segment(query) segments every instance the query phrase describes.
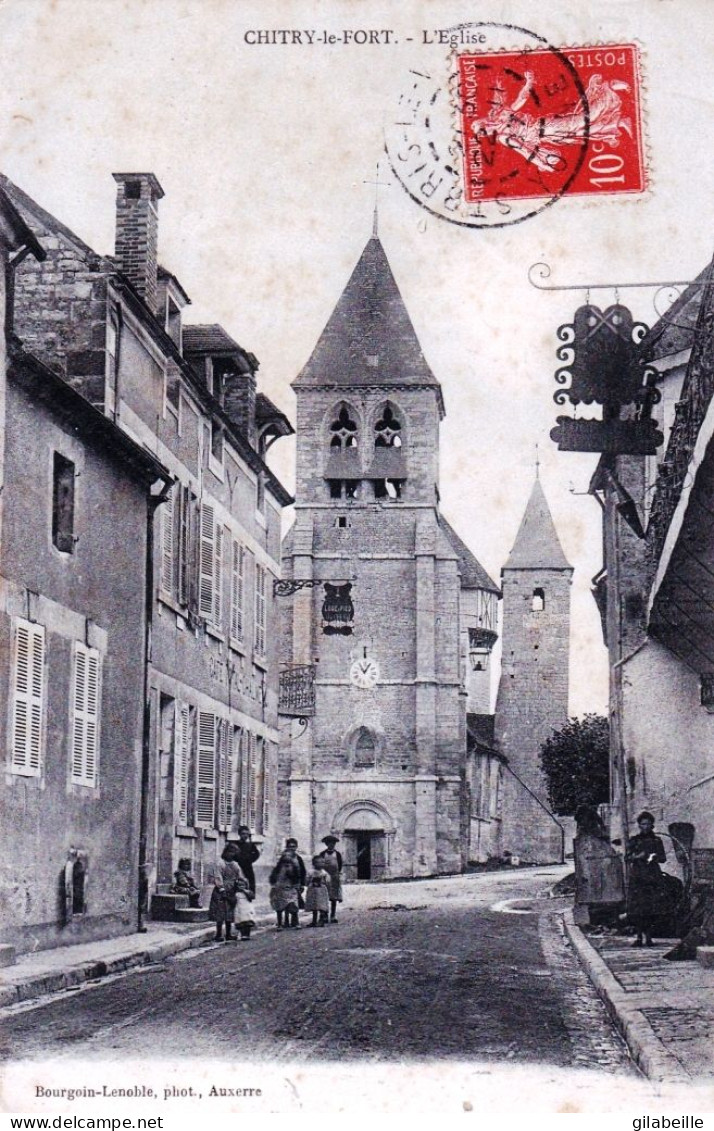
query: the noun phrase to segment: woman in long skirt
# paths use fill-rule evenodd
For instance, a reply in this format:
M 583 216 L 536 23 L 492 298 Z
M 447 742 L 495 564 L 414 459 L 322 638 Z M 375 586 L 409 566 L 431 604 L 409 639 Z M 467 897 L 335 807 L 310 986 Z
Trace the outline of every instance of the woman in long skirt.
M 651 947 L 654 920 L 663 912 L 664 884 L 660 864 L 666 862 L 666 855 L 662 840 L 654 832 L 654 816 L 645 810 L 637 819 L 640 832 L 629 840 L 626 856 L 629 866 L 629 878 L 627 904 L 627 912 L 630 922 L 635 926 L 637 934 L 634 946 L 642 946 L 644 937 L 644 945 Z
M 322 838 L 322 843 L 327 846 L 320 855 L 323 866 L 330 876 L 330 888 L 329 892 L 330 906 L 330 922 L 337 923 L 336 911 L 337 903 L 343 900 L 341 876 L 343 864 L 340 852 L 336 850 L 336 844 L 340 838 L 330 834 Z

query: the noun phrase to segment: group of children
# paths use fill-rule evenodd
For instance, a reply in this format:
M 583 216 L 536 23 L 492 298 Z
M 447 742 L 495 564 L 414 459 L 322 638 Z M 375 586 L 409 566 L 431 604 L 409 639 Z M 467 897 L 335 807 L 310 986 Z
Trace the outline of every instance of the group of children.
M 299 911 L 303 909 L 312 913 L 311 927 L 325 927 L 330 922 L 337 923 L 336 911 L 337 903 L 342 901 L 342 857 L 336 849 L 337 837 L 330 835 L 323 838 L 322 843 L 326 846 L 323 852 L 312 857 L 312 871 L 307 875 L 302 859 L 297 852 L 297 841 L 293 838 L 288 838 L 285 849 L 270 875 L 270 902 L 277 915 L 277 929 L 290 928 L 299 929 Z
M 337 903 L 342 901 L 342 856 L 336 848 L 338 838 L 332 834 L 321 839 L 326 849 L 312 857 L 312 869 L 308 874 L 297 850 L 297 839 L 287 838 L 285 848 L 270 874 L 270 903 L 277 915 L 277 929 L 300 927 L 299 911 L 303 909 L 312 913 L 311 927 L 325 927 L 330 922 L 337 923 Z M 239 842 L 228 842 L 223 851 L 221 861 L 214 873 L 214 884 L 209 907 L 209 917 L 216 923 L 216 940 L 222 940 L 225 925 L 225 942 L 233 941 L 232 925 L 237 924 L 240 941 L 249 941 L 255 921 L 253 906 L 255 895 L 255 880 L 252 866 L 259 854 L 258 848 L 251 843 L 249 830 L 243 825 L 239 830 Z M 192 877 L 190 860 L 182 859 L 174 876 L 173 893 L 188 895 L 190 907 L 200 906 L 200 889 Z

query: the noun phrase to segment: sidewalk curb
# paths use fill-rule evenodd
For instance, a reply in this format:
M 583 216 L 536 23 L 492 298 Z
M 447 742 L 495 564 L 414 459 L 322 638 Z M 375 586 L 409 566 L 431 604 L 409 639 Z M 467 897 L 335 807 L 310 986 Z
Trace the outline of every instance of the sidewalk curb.
M 75 988 L 89 981 L 121 973 L 156 962 L 191 949 L 195 949 L 214 938 L 216 928 L 212 925 L 153 944 L 147 942 L 146 948 L 104 960 L 100 959 L 69 965 L 63 970 L 28 976 L 27 980 L 8 986 L 0 987 L 0 1009 L 15 1005 L 48 995 Z M 272 916 L 264 915 L 257 918 L 256 927 L 265 926 L 273 921 Z M 17 972 L 22 960 L 16 966 L 7 968 L 6 973 Z M 113 944 L 123 941 L 121 937 L 107 941 Z M 129 939 L 136 936 L 129 935 L 122 938 Z
M 574 922 L 572 908 L 564 912 L 565 929 L 580 962 L 607 1008 L 612 1019 L 625 1041 L 636 1064 L 650 1080 L 664 1082 L 691 1082 L 692 1078 L 656 1035 L 642 1012 L 630 1004 L 627 993 L 622 988 L 598 952 L 587 940 L 586 936 Z

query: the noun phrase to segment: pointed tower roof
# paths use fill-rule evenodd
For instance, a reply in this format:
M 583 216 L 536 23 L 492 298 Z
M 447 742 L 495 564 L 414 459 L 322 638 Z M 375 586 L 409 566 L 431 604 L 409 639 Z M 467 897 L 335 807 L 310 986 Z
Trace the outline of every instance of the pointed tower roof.
M 537 476 L 514 544 L 504 569 L 537 569 L 572 570 L 565 556 L 540 481 Z
M 443 409 L 440 386 L 424 357 L 416 334 L 378 236 L 372 234 L 309 360 L 292 385 L 297 388 L 328 384 L 332 386 L 357 387 L 384 385 L 399 387 L 433 387 L 437 392 L 442 413 Z

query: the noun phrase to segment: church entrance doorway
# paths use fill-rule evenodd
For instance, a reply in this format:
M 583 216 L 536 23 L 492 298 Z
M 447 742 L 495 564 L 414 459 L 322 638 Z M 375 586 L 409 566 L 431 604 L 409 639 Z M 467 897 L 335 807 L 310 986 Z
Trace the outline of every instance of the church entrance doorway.
M 371 840 L 372 834 L 368 832 L 355 832 L 356 846 L 356 869 L 357 879 L 367 880 L 372 878 L 371 869 Z
M 346 878 L 354 880 L 376 880 L 384 878 L 386 874 L 387 858 L 386 836 L 383 830 L 361 829 L 351 829 L 344 832 L 344 868 Z

